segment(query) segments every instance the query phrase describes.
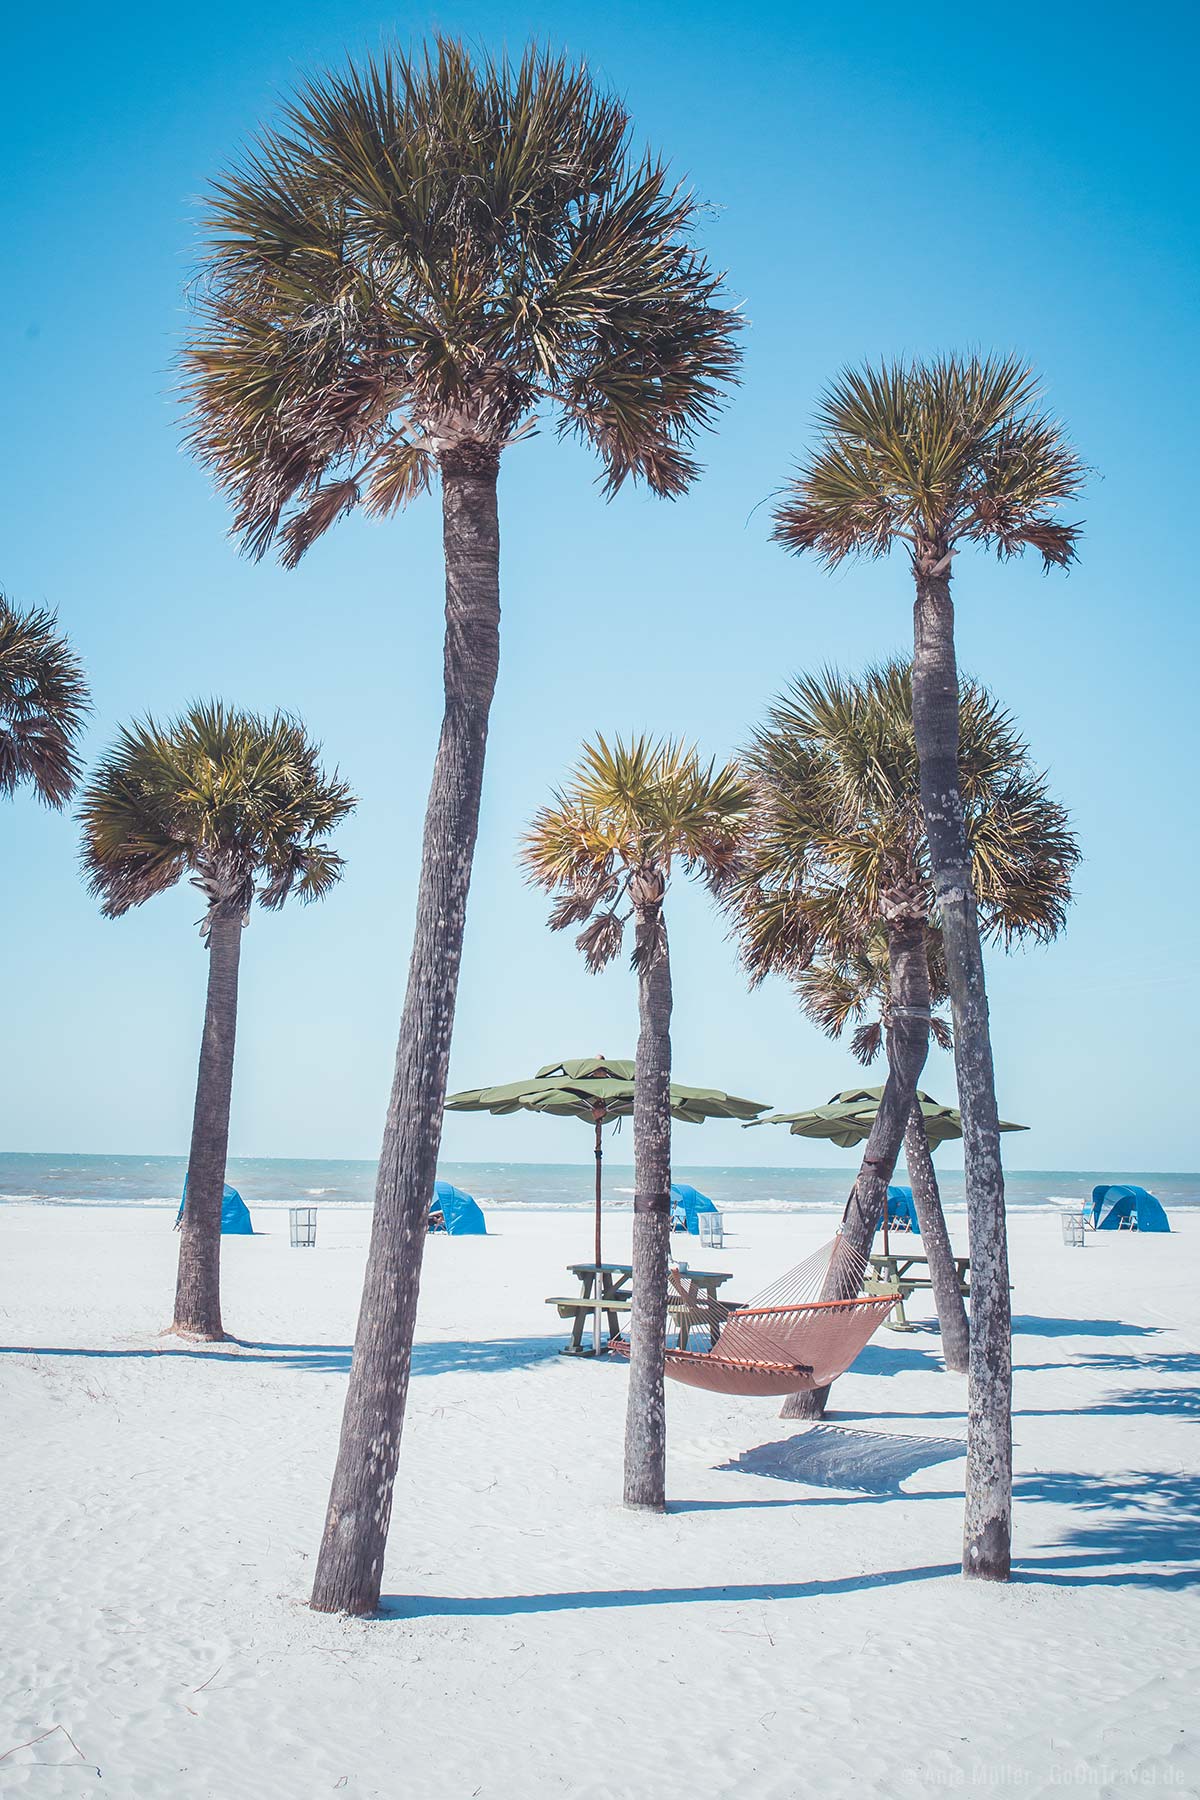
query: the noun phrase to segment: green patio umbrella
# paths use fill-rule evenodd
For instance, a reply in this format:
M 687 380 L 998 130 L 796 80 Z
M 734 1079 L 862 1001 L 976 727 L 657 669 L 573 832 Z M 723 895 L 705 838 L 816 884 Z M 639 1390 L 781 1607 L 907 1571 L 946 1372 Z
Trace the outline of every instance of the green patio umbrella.
M 599 1057 L 566 1060 L 546 1065 L 531 1079 L 456 1093 L 445 1100 L 446 1111 L 486 1111 L 498 1116 L 527 1111 L 579 1119 L 594 1126 L 595 1185 L 595 1262 L 602 1265 L 601 1203 L 602 1199 L 603 1125 L 633 1114 L 635 1062 Z M 729 1118 L 753 1121 L 766 1105 L 733 1096 L 719 1089 L 687 1087 L 673 1082 L 670 1087 L 670 1106 L 673 1119 L 698 1125 L 708 1118 Z M 599 1351 L 600 1313 L 597 1309 L 595 1348 Z M 602 1284 L 597 1276 L 597 1294 Z
M 884 1091 L 882 1086 L 867 1088 L 854 1088 L 836 1093 L 826 1105 L 794 1113 L 774 1113 L 749 1122 L 753 1124 L 788 1124 L 792 1135 L 830 1141 L 843 1148 L 852 1148 L 868 1139 Z M 931 1150 L 943 1142 L 962 1137 L 962 1122 L 959 1110 L 938 1102 L 918 1088 L 916 1097 L 923 1117 Z M 1027 1130 L 1028 1126 L 1001 1121 L 998 1128 L 1003 1132 Z M 883 1230 L 885 1254 L 888 1247 L 887 1211 L 885 1206 Z
M 868 1139 L 883 1092 L 883 1086 L 845 1090 L 834 1095 L 826 1105 L 795 1113 L 775 1113 L 751 1121 L 755 1124 L 789 1124 L 792 1135 L 829 1140 L 844 1148 L 850 1148 Z M 938 1102 L 919 1089 L 917 1096 L 931 1148 L 962 1136 L 961 1112 Z M 1027 1126 L 1001 1121 L 998 1128 L 1004 1132 L 1027 1130 Z

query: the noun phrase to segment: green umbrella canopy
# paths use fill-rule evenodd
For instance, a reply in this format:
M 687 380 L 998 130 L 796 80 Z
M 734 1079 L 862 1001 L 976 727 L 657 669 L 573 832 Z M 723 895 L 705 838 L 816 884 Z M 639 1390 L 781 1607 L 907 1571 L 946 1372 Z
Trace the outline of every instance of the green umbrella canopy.
M 501 1117 L 523 1110 L 581 1119 L 595 1128 L 595 1263 L 603 1262 L 601 1234 L 602 1125 L 633 1114 L 635 1062 L 597 1057 L 568 1060 L 543 1066 L 533 1078 L 449 1095 L 444 1105 L 447 1111 L 485 1111 Z M 730 1118 L 753 1122 L 766 1106 L 713 1088 L 697 1088 L 671 1083 L 669 1108 L 674 1119 L 700 1125 L 706 1118 Z M 598 1355 L 601 1348 L 601 1307 L 597 1298 L 593 1345 Z M 600 1296 L 599 1278 L 594 1292 Z
M 883 1087 L 848 1089 L 835 1094 L 827 1105 L 795 1113 L 775 1113 L 750 1122 L 755 1124 L 774 1123 L 790 1125 L 791 1135 L 831 1141 L 843 1148 L 852 1148 L 868 1138 L 883 1092 Z M 931 1147 L 962 1136 L 961 1113 L 956 1109 L 939 1103 L 919 1089 L 917 1095 Z M 999 1129 L 1006 1132 L 1030 1129 L 1023 1125 L 1000 1121 Z
M 605 1122 L 629 1115 L 633 1112 L 635 1062 L 602 1058 L 582 1058 L 547 1064 L 531 1079 L 456 1093 L 445 1100 L 446 1110 L 487 1111 L 499 1116 L 526 1110 L 594 1122 L 597 1109 L 602 1109 Z M 672 1083 L 670 1089 L 671 1115 L 679 1121 L 700 1124 L 707 1118 L 754 1119 L 766 1106 L 713 1088 L 695 1088 Z

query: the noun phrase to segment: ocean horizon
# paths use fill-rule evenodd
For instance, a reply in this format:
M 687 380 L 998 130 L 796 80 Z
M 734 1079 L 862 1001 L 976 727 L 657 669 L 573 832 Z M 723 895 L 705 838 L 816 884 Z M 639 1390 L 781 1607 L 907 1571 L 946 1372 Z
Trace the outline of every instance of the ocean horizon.
M 26 1203 L 85 1206 L 177 1207 L 187 1166 L 187 1157 L 0 1152 L 0 1205 Z M 843 1166 L 804 1168 L 677 1164 L 673 1176 L 707 1193 L 723 1210 L 798 1212 L 824 1210 L 845 1200 L 856 1168 L 849 1158 Z M 229 1159 L 227 1178 L 251 1206 L 370 1204 L 377 1165 L 371 1159 L 270 1158 L 236 1157 Z M 531 1210 L 589 1210 L 594 1206 L 591 1164 L 446 1161 L 439 1164 L 439 1175 L 471 1193 L 485 1206 Z M 1006 1170 L 1007 1201 L 1012 1210 L 1056 1209 L 1089 1200 L 1094 1184 L 1133 1181 L 1154 1191 L 1167 1209 L 1200 1206 L 1200 1174 L 1192 1172 L 1096 1169 L 1090 1170 Z M 616 1212 L 632 1209 L 633 1166 L 612 1160 L 605 1163 L 604 1209 Z M 938 1170 L 944 1204 L 949 1211 L 966 1207 L 962 1169 Z

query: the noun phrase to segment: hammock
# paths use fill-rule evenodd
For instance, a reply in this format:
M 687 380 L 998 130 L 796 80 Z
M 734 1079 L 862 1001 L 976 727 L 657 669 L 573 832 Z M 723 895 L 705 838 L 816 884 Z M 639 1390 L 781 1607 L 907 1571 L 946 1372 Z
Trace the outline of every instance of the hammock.
M 895 1303 L 894 1292 L 859 1296 L 858 1291 L 867 1261 L 839 1235 L 746 1305 L 737 1307 L 701 1298 L 680 1270 L 669 1271 L 672 1313 L 681 1323 L 681 1337 L 688 1344 L 696 1334 L 709 1336 L 707 1349 L 667 1347 L 664 1373 L 686 1384 L 725 1395 L 778 1396 L 825 1386 L 848 1369 Z M 628 1355 L 628 1341 L 615 1338 L 609 1348 Z

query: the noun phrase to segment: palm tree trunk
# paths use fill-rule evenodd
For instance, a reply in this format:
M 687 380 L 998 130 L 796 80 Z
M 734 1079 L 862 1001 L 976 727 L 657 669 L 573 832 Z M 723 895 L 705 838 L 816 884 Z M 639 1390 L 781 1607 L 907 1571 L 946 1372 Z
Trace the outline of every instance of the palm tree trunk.
M 920 1103 L 913 1099 L 906 1125 L 904 1141 L 905 1156 L 930 1277 L 931 1287 L 941 1335 L 943 1360 L 948 1370 L 965 1373 L 969 1365 L 969 1326 L 954 1264 L 954 1259 Z
M 374 1216 L 341 1438 L 311 1602 L 315 1610 L 365 1614 L 377 1609 L 408 1385 L 426 1224 L 436 1174 L 467 899 L 477 833 L 488 721 L 499 659 L 499 537 L 496 492 L 499 458 L 484 447 L 470 446 L 442 455 L 443 531 L 446 574 L 445 709 L 426 815 L 415 930 L 391 1094 L 377 1179 Z
M 172 1329 L 200 1339 L 224 1339 L 220 1301 L 221 1220 L 226 1167 L 237 1016 L 239 968 L 243 915 L 241 908 L 214 912 L 206 942 L 209 959 L 206 1010 L 195 1097 Z
M 972 1280 L 963 1574 L 1004 1581 L 1010 1572 L 1012 1456 L 1011 1433 L 1011 1325 L 1004 1192 L 983 957 L 958 777 L 959 694 L 954 643 L 954 615 L 948 574 L 918 571 L 914 618 L 913 711 L 923 810 L 953 1013 L 955 1059 L 963 1132 Z
M 912 901 L 915 912 L 904 911 L 888 920 L 889 971 L 893 1003 L 893 1023 L 888 1038 L 889 1072 L 856 1179 L 843 1215 L 842 1235 L 859 1256 L 869 1253 L 886 1201 L 888 1188 L 904 1138 L 906 1122 L 926 1058 L 929 1032 L 928 975 L 923 902 L 914 894 Z M 830 1390 L 827 1386 L 790 1395 L 783 1405 L 780 1416 L 789 1419 L 818 1419 L 824 1417 Z M 926 1003 L 901 1004 L 898 996 L 923 989 Z M 829 1290 L 822 1297 L 844 1297 Z
M 640 906 L 635 897 L 640 1029 L 636 1054 L 634 1118 L 635 1183 L 630 1363 L 625 1436 L 624 1499 L 626 1506 L 664 1511 L 666 1438 L 664 1376 L 670 1231 L 671 1114 L 670 1109 L 672 991 L 667 938 L 660 897 Z

